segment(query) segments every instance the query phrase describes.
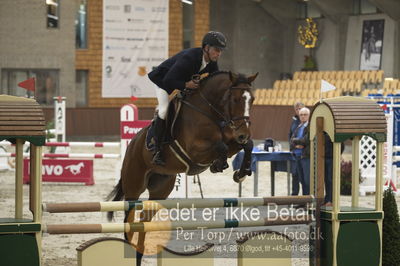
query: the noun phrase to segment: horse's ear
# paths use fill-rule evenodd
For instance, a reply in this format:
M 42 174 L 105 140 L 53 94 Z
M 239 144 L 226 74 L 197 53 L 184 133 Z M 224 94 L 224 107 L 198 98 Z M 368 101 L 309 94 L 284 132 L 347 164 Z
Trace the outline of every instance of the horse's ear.
M 251 76 L 250 76 L 247 78 L 248 82 L 248 83 L 252 83 L 256 78 L 258 76 L 259 72 L 257 72 L 257 73 Z
M 229 76 L 232 83 L 232 84 L 236 84 L 236 82 L 239 77 L 239 75 L 234 73 L 230 71 L 229 72 Z

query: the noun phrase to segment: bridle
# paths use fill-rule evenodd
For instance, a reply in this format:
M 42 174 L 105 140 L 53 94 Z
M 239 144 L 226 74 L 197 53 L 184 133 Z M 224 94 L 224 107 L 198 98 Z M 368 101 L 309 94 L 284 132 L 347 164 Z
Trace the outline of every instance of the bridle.
M 210 113 L 205 111 L 190 103 L 183 99 L 181 101 L 188 106 L 197 111 L 208 117 L 212 121 L 219 127 L 222 132 L 225 127 L 229 126 L 232 130 L 236 131 L 240 129 L 244 124 L 251 125 L 250 116 L 244 116 L 232 117 L 231 112 L 232 114 L 232 108 L 231 101 L 228 101 L 228 115 L 225 114 L 217 109 L 204 95 L 201 90 L 199 93 L 203 101 L 218 115 L 220 119 L 216 120 L 212 117 Z M 227 94 L 227 99 L 231 99 L 232 91 L 235 90 L 240 90 L 247 91 L 251 94 L 251 87 L 242 87 L 236 86 L 243 83 L 251 85 L 247 80 L 240 79 L 235 84 L 228 88 Z M 192 79 L 193 81 L 198 82 L 199 80 L 199 75 L 194 75 Z M 238 126 L 233 122 L 243 120 L 243 122 Z M 225 94 L 224 97 L 225 99 Z

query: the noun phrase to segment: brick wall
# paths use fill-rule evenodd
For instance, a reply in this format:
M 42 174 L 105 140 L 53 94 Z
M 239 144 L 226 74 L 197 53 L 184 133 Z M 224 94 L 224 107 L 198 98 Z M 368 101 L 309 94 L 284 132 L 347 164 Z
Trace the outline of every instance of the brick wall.
M 130 98 L 102 98 L 101 94 L 102 76 L 102 15 L 103 0 L 88 0 L 88 49 L 76 50 L 76 70 L 89 70 L 88 85 L 88 107 L 117 107 L 130 102 Z M 179 0 L 169 0 L 169 55 L 177 54 L 182 48 L 183 37 L 182 14 L 182 2 Z M 196 46 L 201 44 L 201 39 L 205 32 L 207 32 L 209 27 L 209 0 L 197 0 L 195 4 L 195 40 Z M 155 107 L 157 103 L 156 98 L 141 98 L 134 103 L 139 107 Z
M 194 29 L 194 40 L 195 46 L 201 46 L 202 39 L 205 33 L 207 33 L 210 29 L 209 8 L 209 1 L 211 0 L 196 0 L 195 3 L 195 8 Z

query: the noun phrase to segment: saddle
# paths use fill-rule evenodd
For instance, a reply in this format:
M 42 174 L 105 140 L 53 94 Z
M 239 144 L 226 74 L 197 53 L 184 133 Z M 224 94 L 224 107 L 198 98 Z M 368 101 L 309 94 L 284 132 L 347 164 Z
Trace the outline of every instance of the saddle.
M 163 139 L 163 146 L 167 145 L 178 159 L 186 166 L 186 174 L 190 175 L 194 175 L 199 173 L 203 171 L 208 168 L 211 164 L 200 164 L 193 162 L 188 154 L 179 143 L 176 139 L 174 135 L 174 131 L 175 123 L 179 115 L 182 104 L 181 100 L 185 98 L 185 97 L 188 92 L 184 92 L 178 91 L 169 103 L 166 119 L 166 126 L 165 135 Z M 155 148 L 154 131 L 154 118 L 147 132 L 146 139 L 146 149 L 154 153 Z

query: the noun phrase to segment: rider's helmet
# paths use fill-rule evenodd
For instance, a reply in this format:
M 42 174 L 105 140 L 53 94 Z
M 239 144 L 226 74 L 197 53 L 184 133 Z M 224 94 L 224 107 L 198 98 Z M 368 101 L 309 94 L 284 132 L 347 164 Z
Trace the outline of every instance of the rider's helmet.
M 204 35 L 202 42 L 202 48 L 203 48 L 207 45 L 220 48 L 220 49 L 224 49 L 226 46 L 226 38 L 221 32 L 211 31 Z

